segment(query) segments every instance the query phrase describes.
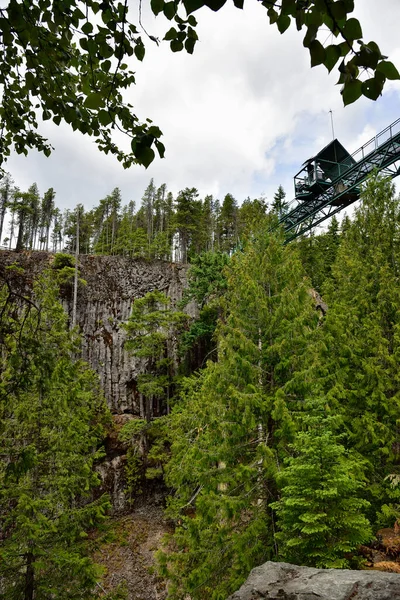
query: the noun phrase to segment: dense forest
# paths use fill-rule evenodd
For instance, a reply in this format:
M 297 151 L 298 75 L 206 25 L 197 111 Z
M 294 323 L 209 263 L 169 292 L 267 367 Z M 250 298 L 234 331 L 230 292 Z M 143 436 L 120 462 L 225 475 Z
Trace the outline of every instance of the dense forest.
M 53 189 L 40 198 L 35 185 L 25 194 L 14 191 L 10 179 L 2 188 L 2 216 L 8 209 L 16 248 L 74 251 L 77 217 L 80 222 L 80 251 L 190 262 L 188 285 L 180 306 L 175 306 L 158 290 L 134 302 L 130 319 L 124 324 L 131 353 L 142 358 L 146 366 L 138 383 L 145 405 L 145 418 L 129 420 L 119 435 L 131 445 L 126 467 L 128 491 L 134 497 L 142 477 L 166 483 L 166 515 L 174 527 L 158 553 L 159 575 L 168 579 L 170 600 L 223 600 L 243 582 L 252 568 L 270 559 L 318 567 L 362 568 L 360 546 L 370 543 L 380 527 L 392 527 L 400 517 L 400 383 L 398 366 L 400 347 L 400 201 L 391 182 L 374 175 L 366 184 L 352 218 L 333 219 L 324 232 L 286 244 L 276 218 L 287 208 L 283 189 L 278 190 L 271 208 L 262 200 L 245 200 L 240 207 L 229 193 L 221 204 L 209 197 L 201 201 L 196 190 L 185 188 L 174 201 L 164 185 L 158 188 L 151 181 L 136 212 L 134 204 L 122 207 L 118 189 L 88 213 L 81 208 L 63 215 L 55 208 Z M 100 480 L 93 467 L 99 457 L 110 417 L 92 372 L 79 358 L 79 331 L 69 328 L 56 290 L 63 277 L 63 255 L 56 255 L 53 267 L 37 279 L 31 299 L 13 292 L 12 281 L 19 268 L 17 264 L 2 275 L 0 393 L 2 463 L 0 467 L 0 599 L 94 598 L 104 593 L 96 583 L 102 575 L 89 558 L 91 534 L 107 517 L 109 498 L 96 492 Z M 184 308 L 195 300 L 199 317 L 190 319 Z M 177 341 L 177 352 L 172 359 L 166 352 L 169 338 Z M 135 451 L 139 443 L 146 446 L 145 457 Z
M 144 192 L 139 207 L 133 200 L 124 205 L 119 188 L 115 189 L 92 209 L 87 211 L 81 203 L 73 210 L 60 210 L 56 204 L 56 193 L 52 187 L 41 195 L 35 182 L 24 193 L 16 187 L 11 176 L 7 175 L 2 181 L 0 187 L 0 238 L 4 247 L 18 250 L 75 251 L 77 225 L 79 221 L 79 248 L 81 254 L 104 254 L 167 260 L 186 263 L 201 252 L 210 250 L 231 252 L 252 229 L 254 224 L 265 218 L 268 210 L 280 216 L 287 209 L 286 194 L 280 185 L 269 208 L 265 199 L 247 199 L 239 206 L 237 201 L 230 193 L 226 194 L 222 202 L 209 194 L 202 200 L 196 188 L 185 188 L 174 197 L 165 184 L 157 187 L 152 179 Z

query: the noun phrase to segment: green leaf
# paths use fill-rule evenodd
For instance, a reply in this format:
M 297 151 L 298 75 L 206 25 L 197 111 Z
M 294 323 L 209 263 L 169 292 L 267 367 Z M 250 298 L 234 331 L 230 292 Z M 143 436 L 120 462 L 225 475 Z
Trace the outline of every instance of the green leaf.
M 165 152 L 165 147 L 163 143 L 158 140 L 156 140 L 155 143 L 155 145 L 159 154 L 160 158 L 164 158 Z
M 347 20 L 343 28 L 343 37 L 350 41 L 356 40 L 362 38 L 362 30 L 360 24 L 358 20 L 354 18 L 349 18 L 351 19 Z
M 178 34 L 178 33 L 176 29 L 172 27 L 166 33 L 163 39 L 167 41 L 175 40 Z
M 375 69 L 377 65 L 378 61 L 380 57 L 380 53 L 375 52 L 370 48 L 366 44 L 362 44 L 359 51 L 353 59 L 357 65 L 364 67 Z
M 145 47 L 143 43 L 139 44 L 136 44 L 134 48 L 134 53 L 136 57 L 139 61 L 142 61 L 145 55 Z
M 222 8 L 226 2 L 228 0 L 205 0 L 205 5 L 215 12 L 216 12 Z
M 175 39 L 170 42 L 170 47 L 173 52 L 178 52 L 182 50 L 183 50 L 184 45 L 183 44 L 180 40 L 176 39 Z
M 363 85 L 360 80 L 356 79 L 357 80 L 352 80 L 344 84 L 343 88 L 341 92 L 343 99 L 344 105 L 346 106 L 356 101 L 363 94 L 362 85 Z
M 164 0 L 151 0 L 150 5 L 151 5 L 151 9 L 154 14 L 156 16 L 163 11 L 164 7 Z
M 164 4 L 163 11 L 163 12 L 167 19 L 171 20 L 174 16 L 175 16 L 176 12 L 175 2 L 171 1 Z
M 105 102 L 105 99 L 102 93 L 98 92 L 94 92 L 94 93 L 89 94 L 86 98 L 84 102 L 84 106 L 89 109 L 96 110 L 104 106 Z
M 346 5 L 344 1 L 340 0 L 329 4 L 331 5 L 330 6 L 330 10 L 334 19 L 337 21 L 342 21 L 340 20 L 346 19 L 347 15 Z
M 108 73 L 111 67 L 111 61 L 107 59 L 108 60 L 104 60 L 101 64 L 101 68 L 104 72 Z
M 82 32 L 87 35 L 91 34 L 93 30 L 93 26 L 88 20 L 82 27 Z
M 204 0 L 183 0 L 183 3 L 185 7 L 186 11 L 188 15 L 193 12 L 204 6 L 205 4 Z
M 307 31 L 303 40 L 303 46 L 309 48 L 311 44 L 316 38 L 318 31 L 318 27 L 315 25 L 309 25 L 307 29 Z
M 88 42 L 87 38 L 81 38 L 79 41 L 79 43 L 82 49 L 86 51 L 88 50 Z
M 150 128 L 149 126 L 148 133 L 151 135 L 156 138 L 160 137 L 162 134 L 161 130 L 156 126 L 151 126 Z
M 329 45 L 329 46 L 325 48 L 325 57 L 324 64 L 330 73 L 332 71 L 333 67 L 334 67 L 341 56 L 341 52 L 339 47 L 336 45 Z
M 105 127 L 110 124 L 113 120 L 112 116 L 110 114 L 107 110 L 100 110 L 98 114 L 98 118 L 100 125 L 104 126 Z
M 107 59 L 111 57 L 114 53 L 114 51 L 112 47 L 104 41 L 103 43 L 99 44 L 98 48 L 98 52 L 101 58 Z
M 285 15 L 281 14 L 276 21 L 279 32 L 282 34 L 287 30 L 290 25 L 291 21 L 291 20 L 290 16 Z
M 354 10 L 354 0 L 344 0 L 345 10 L 346 8 L 347 13 L 353 12 Z
M 296 13 L 296 0 L 281 0 L 281 14 L 290 16 L 295 17 Z
M 400 78 L 400 74 L 395 66 L 392 62 L 383 60 L 384 61 L 379 62 L 376 67 L 376 70 L 383 74 L 387 79 L 392 80 L 396 80 Z
M 311 59 L 311 67 L 313 67 L 324 63 L 326 57 L 326 53 L 324 48 L 318 40 L 314 40 L 310 45 L 309 48 Z
M 194 38 L 187 38 L 184 44 L 186 50 L 189 54 L 193 54 L 196 41 Z
M 270 20 L 270 24 L 272 24 L 276 23 L 279 17 L 279 13 L 273 8 L 269 8 L 267 12 L 268 16 Z
M 381 94 L 383 86 L 383 82 L 378 80 L 376 77 L 374 77 L 367 80 L 362 83 L 362 94 L 368 98 L 375 101 Z
M 147 168 L 155 158 L 155 154 L 152 148 L 145 146 L 144 147 L 140 147 L 140 150 L 136 149 L 136 159 L 137 157 L 138 162 Z

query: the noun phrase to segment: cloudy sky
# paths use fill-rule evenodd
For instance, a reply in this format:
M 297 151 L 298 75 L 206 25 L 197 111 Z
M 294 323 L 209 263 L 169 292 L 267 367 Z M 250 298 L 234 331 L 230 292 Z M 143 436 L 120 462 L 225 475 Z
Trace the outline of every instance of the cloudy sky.
M 336 72 L 329 76 L 323 66 L 310 70 L 308 51 L 302 47 L 302 36 L 292 27 L 281 36 L 269 23 L 266 10 L 255 0 L 247 0 L 243 12 L 229 5 L 216 14 L 206 8 L 197 12 L 199 41 L 192 57 L 184 53 L 172 54 L 166 41 L 158 47 L 150 42 L 146 45 L 147 53 L 143 64 L 134 63 L 137 83 L 126 97 L 133 103 L 140 118 L 150 117 L 163 131 L 167 158 L 158 160 L 146 170 L 138 165 L 125 171 L 115 159 L 101 154 L 93 142 L 63 126 L 57 127 L 46 122 L 41 131 L 50 138 L 55 150 L 48 160 L 34 152 L 27 158 L 12 155 L 7 166 L 19 188 L 25 189 L 36 180 L 42 194 L 51 186 L 56 190 L 58 207 L 71 208 L 82 202 L 88 210 L 117 186 L 121 189 L 124 202 L 135 200 L 138 206 L 151 177 L 157 185 L 164 183 L 174 194 L 186 187 L 196 187 L 202 196 L 210 193 L 221 200 L 228 191 L 241 203 L 244 198 L 266 196 L 270 201 L 279 184 L 284 185 L 288 198 L 292 199 L 292 178 L 306 159 L 320 150 L 332 137 L 329 110 L 333 110 L 335 135 L 351 153 L 400 116 L 400 83 L 390 82 L 377 102 L 362 99 L 343 109 Z M 400 1 L 392 0 L 356 0 L 356 15 L 360 20 L 366 42 L 374 39 L 400 70 L 400 37 L 397 30 L 400 19 Z M 150 34 L 160 35 L 170 27 L 163 17 L 146 14 L 143 23 Z M 132 1 L 130 19 L 135 22 L 137 3 Z

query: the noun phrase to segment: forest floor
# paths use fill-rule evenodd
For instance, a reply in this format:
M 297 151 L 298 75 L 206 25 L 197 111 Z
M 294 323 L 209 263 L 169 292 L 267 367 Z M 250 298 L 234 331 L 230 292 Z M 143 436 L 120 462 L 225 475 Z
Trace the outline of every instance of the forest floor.
M 109 523 L 108 531 L 98 543 L 98 547 L 93 557 L 95 562 L 106 570 L 101 582 L 101 590 L 108 593 L 115 590 L 119 587 L 127 590 L 127 600 L 164 600 L 166 596 L 166 584 L 154 573 L 154 552 L 161 548 L 161 537 L 170 530 L 164 518 L 162 506 L 150 505 L 137 507 L 130 514 L 117 518 L 112 519 Z
M 129 514 L 111 519 L 103 532 L 96 534 L 94 542 L 96 549 L 93 555 L 94 561 L 104 569 L 104 574 L 99 587 L 103 594 L 125 590 L 125 594 L 114 597 L 129 600 L 165 600 L 167 595 L 166 583 L 155 574 L 155 552 L 162 547 L 161 540 L 165 533 L 172 532 L 164 517 L 162 505 L 149 504 L 142 504 L 133 510 Z M 369 546 L 361 546 L 359 550 L 366 560 L 363 568 L 400 573 L 400 531 L 392 529 L 381 529 L 377 535 L 377 541 Z

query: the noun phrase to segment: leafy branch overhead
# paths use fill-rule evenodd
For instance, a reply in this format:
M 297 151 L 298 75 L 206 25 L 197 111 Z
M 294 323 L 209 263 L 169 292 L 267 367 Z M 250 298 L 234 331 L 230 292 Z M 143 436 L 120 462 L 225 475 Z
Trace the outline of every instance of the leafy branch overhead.
M 12 148 L 23 154 L 34 148 L 49 156 L 53 147 L 38 131 L 38 119 L 51 120 L 58 125 L 62 120 L 81 133 L 93 137 L 100 151 L 113 154 L 127 168 L 136 163 L 147 167 L 155 158 L 155 151 L 163 158 L 165 149 L 160 139 L 162 131 L 147 118 L 143 123 L 135 113 L 133 105 L 124 100 L 123 92 L 135 83 L 135 73 L 128 67 L 132 56 L 141 62 L 146 54 L 143 36 L 158 44 L 159 40 L 146 32 L 141 20 L 142 4 L 140 0 L 136 25 L 128 19 L 128 0 L 10 0 L 6 8 L 0 8 L 0 83 L 2 94 L 0 109 L 0 165 L 7 159 Z M 363 41 L 361 27 L 356 18 L 348 16 L 354 11 L 354 0 L 265 0 L 261 3 L 267 10 L 270 21 L 283 34 L 294 20 L 298 30 L 305 30 L 303 43 L 310 53 L 312 66 L 323 64 L 330 71 L 337 65 L 344 103 L 349 104 L 363 95 L 374 100 L 380 95 L 386 80 L 400 78 L 396 67 L 384 57 L 376 43 Z M 164 40 L 168 41 L 173 52 L 184 50 L 192 54 L 198 39 L 196 31 L 197 20 L 192 13 L 205 6 L 217 12 L 228 0 L 150 0 L 153 15 L 163 14 L 172 25 L 165 33 Z M 121 132 L 130 138 L 130 148 L 116 144 L 116 136 Z M 331 33 L 331 43 L 323 45 L 318 38 L 321 31 L 326 38 L 326 30 Z M 236 7 L 243 8 L 243 0 L 233 0 Z

